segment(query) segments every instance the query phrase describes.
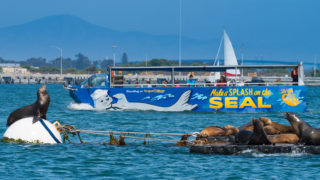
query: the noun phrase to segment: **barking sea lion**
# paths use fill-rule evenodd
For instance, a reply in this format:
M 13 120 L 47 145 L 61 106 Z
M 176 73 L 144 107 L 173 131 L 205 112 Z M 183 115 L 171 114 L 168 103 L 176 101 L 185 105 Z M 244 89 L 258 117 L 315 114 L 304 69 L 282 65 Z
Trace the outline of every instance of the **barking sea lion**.
M 37 99 L 35 103 L 27 106 L 22 107 L 12 112 L 9 116 L 7 120 L 7 126 L 9 126 L 15 122 L 23 118 L 29 117 L 33 117 L 33 123 L 37 122 L 41 118 L 46 119 L 46 115 L 50 102 L 50 97 L 46 90 L 46 85 L 43 85 L 38 89 L 37 94 Z
M 286 113 L 286 118 L 290 123 L 292 127 L 293 131 L 299 138 L 299 144 L 308 145 L 320 145 L 320 129 L 314 128 L 312 127 L 307 123 L 299 118 L 296 114 L 292 113 Z

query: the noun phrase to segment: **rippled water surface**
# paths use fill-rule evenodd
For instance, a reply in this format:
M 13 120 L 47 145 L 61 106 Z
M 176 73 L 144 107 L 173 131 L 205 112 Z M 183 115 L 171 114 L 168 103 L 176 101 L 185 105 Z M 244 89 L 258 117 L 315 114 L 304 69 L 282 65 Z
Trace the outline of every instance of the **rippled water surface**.
M 104 178 L 125 179 L 167 179 L 177 178 L 200 179 L 204 178 L 209 179 L 292 179 L 310 178 L 315 179 L 320 176 L 320 156 L 305 154 L 284 154 L 266 155 L 255 153 L 247 153 L 232 156 L 216 155 L 190 154 L 188 148 L 174 146 L 174 143 L 154 141 L 146 145 L 142 144 L 143 140 L 125 140 L 129 144 L 125 146 L 113 146 L 100 144 L 109 140 L 108 136 L 82 134 L 82 138 L 89 144 L 79 144 L 75 137 L 70 139 L 77 144 L 43 145 L 13 144 L 0 143 L 0 179 L 23 178 L 41 179 L 45 177 L 50 179 L 71 178 L 100 179 Z M 48 85 L 48 91 L 51 97 L 51 102 L 47 116 L 49 121 L 53 122 L 57 120 L 64 124 L 74 124 L 78 129 L 128 131 L 188 133 L 198 131 L 209 125 L 223 126 L 229 124 L 238 126 L 247 122 L 254 117 L 265 116 L 283 124 L 289 124 L 280 113 L 256 114 L 197 113 L 184 112 L 180 113 L 150 112 L 112 112 L 76 111 L 67 108 L 71 101 L 67 91 L 58 85 Z M 3 135 L 6 129 L 6 120 L 10 112 L 22 106 L 33 103 L 36 98 L 36 92 L 40 85 L 0 85 L 0 112 L 0 130 Z M 307 87 L 308 113 L 299 113 L 300 117 L 315 127 L 320 127 L 319 121 L 320 115 L 319 107 L 320 96 L 318 92 L 320 88 L 314 87 Z M 179 136 L 169 137 L 156 136 L 153 138 L 165 138 L 175 140 L 179 139 Z

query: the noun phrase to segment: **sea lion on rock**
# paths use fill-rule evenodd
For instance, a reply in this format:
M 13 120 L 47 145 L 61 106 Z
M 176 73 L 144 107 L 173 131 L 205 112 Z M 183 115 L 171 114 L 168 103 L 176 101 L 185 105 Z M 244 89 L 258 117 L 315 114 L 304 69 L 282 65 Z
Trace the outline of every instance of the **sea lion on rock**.
M 240 132 L 236 134 L 235 141 L 238 144 L 257 145 L 267 145 L 272 143 L 268 140 L 266 133 L 258 120 L 254 118 L 255 119 L 252 119 L 253 128 L 253 132 L 247 130 L 243 130 L 239 131 Z
M 50 102 L 50 97 L 46 90 L 46 85 L 43 85 L 38 89 L 37 94 L 37 98 L 36 102 L 27 106 L 22 107 L 12 112 L 9 116 L 7 120 L 7 126 L 9 126 L 15 122 L 23 118 L 29 117 L 33 117 L 33 123 L 37 122 L 41 118 L 46 119 L 46 115 Z
M 298 144 L 309 145 L 320 145 L 320 129 L 314 128 L 312 127 L 307 123 L 299 118 L 296 114 L 292 113 L 285 113 L 286 117 L 285 117 L 290 123 L 292 127 L 293 131 L 299 138 L 299 140 Z
M 299 141 L 299 137 L 295 134 L 279 134 L 275 135 L 271 135 L 267 136 L 270 141 L 274 144 L 283 143 L 293 143 L 293 144 L 298 142 Z

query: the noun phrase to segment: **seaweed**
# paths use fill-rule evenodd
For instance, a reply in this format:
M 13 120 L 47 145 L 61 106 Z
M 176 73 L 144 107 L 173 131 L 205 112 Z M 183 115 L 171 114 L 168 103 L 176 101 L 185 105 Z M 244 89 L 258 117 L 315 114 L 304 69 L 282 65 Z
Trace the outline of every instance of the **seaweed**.
M 110 133 L 109 134 L 109 138 L 110 136 L 109 143 L 107 144 L 112 145 L 126 145 L 125 140 L 125 135 L 120 135 L 119 137 L 119 141 L 115 136 L 115 134 L 114 136 L 112 132 Z
M 30 141 L 28 141 L 20 139 L 16 139 L 5 137 L 3 137 L 1 141 L 2 142 L 6 143 L 10 143 L 25 144 L 44 144 L 38 140 Z

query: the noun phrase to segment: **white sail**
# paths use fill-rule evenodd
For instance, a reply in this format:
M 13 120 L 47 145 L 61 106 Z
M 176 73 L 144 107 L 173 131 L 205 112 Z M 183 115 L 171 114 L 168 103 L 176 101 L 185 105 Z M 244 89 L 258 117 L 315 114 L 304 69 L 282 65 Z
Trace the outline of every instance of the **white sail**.
M 238 65 L 238 64 L 233 47 L 231 42 L 225 30 L 224 31 L 224 65 L 227 66 L 234 66 Z M 238 70 L 226 70 L 227 76 L 235 76 L 240 75 L 240 71 Z

